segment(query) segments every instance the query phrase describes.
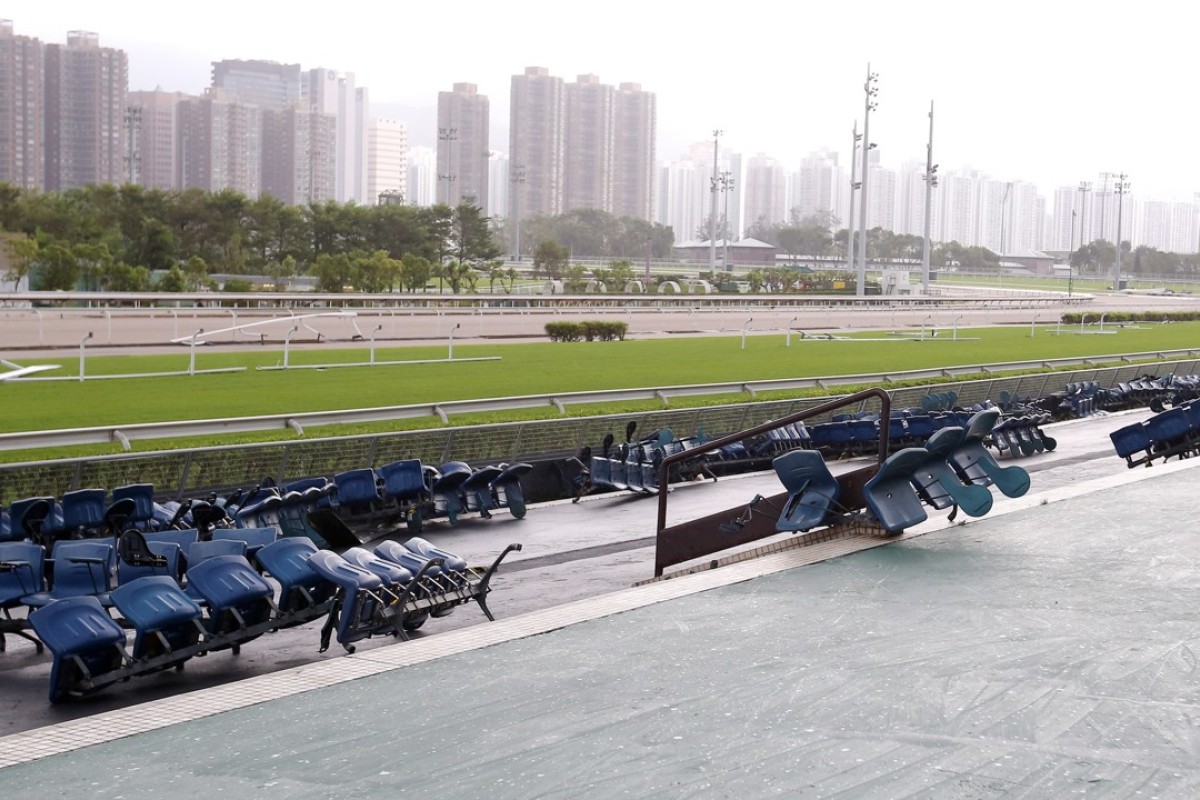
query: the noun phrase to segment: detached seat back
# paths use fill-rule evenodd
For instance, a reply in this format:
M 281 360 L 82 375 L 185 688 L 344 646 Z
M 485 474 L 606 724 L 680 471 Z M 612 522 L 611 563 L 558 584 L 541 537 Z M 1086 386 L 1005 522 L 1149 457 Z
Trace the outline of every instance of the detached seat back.
M 819 452 L 815 450 L 793 450 L 775 458 L 771 464 L 788 493 L 787 499 L 775 528 L 781 531 L 806 531 L 824 524 L 838 497 L 839 485 Z

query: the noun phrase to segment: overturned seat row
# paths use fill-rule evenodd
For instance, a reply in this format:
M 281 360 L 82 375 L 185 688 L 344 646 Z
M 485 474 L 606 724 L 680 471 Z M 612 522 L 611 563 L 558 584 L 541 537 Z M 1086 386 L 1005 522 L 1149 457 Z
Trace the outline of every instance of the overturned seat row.
M 50 693 L 51 702 L 86 695 L 122 680 L 171 668 L 181 669 L 189 659 L 227 648 L 236 654 L 245 643 L 272 631 L 326 617 L 320 648 L 326 650 L 332 633 L 351 652 L 354 641 L 382 633 L 404 638 L 431 617 L 445 616 L 460 604 L 475 601 L 492 620 L 486 601 L 492 576 L 506 554 L 521 547 L 511 544 L 488 569 L 468 567 L 466 562 L 416 537 L 403 545 L 388 541 L 373 553 L 354 547 L 340 555 L 318 548 L 307 538 L 283 538 L 264 546 L 250 558 L 236 552 L 209 556 L 188 565 L 182 585 L 172 574 L 146 574 L 105 592 L 109 554 L 100 551 L 85 557 L 71 551 L 69 545 L 106 546 L 100 542 L 62 543 L 68 550 L 55 553 L 55 584 L 44 599 L 28 595 L 21 600 L 31 608 L 27 620 L 15 620 L 6 613 L 7 630 L 30 638 L 30 629 L 53 653 Z M 23 588 L 36 588 L 40 566 L 36 544 L 14 543 L 0 546 L 0 586 L 5 575 L 18 575 Z M 139 533 L 122 536 L 123 559 L 132 558 L 135 566 L 165 570 L 165 559 L 155 556 Z M 80 586 L 77 595 L 60 590 L 60 564 L 86 564 L 87 578 L 71 579 Z M 126 628 L 133 630 L 133 642 L 127 641 Z M 65 575 L 84 570 L 74 566 Z
M 999 410 L 989 409 L 977 413 L 966 427 L 945 427 L 935 432 L 923 447 L 906 447 L 891 454 L 862 488 L 862 497 L 870 519 L 894 534 L 928 519 L 927 506 L 940 510 L 949 509 L 952 520 L 959 510 L 975 518 L 989 513 L 993 504 L 991 485 L 1008 497 L 1022 496 L 1030 486 L 1028 472 L 1017 466 L 1004 467 L 997 463 L 984 445 L 999 416 Z M 859 510 L 839 504 L 840 485 L 818 452 L 798 450 L 779 456 L 772 465 L 788 493 L 775 528 L 781 531 L 805 531 L 857 516 Z
M 412 532 L 419 532 L 427 520 L 445 518 L 454 525 L 464 513 L 477 513 L 484 518 L 490 518 L 494 510 L 507 509 L 514 518 L 523 518 L 527 510 L 520 479 L 533 469 L 528 463 L 489 465 L 475 469 L 463 461 L 450 461 L 434 469 L 415 458 L 386 463 L 378 468 L 362 468 L 345 471 L 334 476 L 330 507 L 342 517 L 355 517 L 386 513 L 398 514 Z
M 1185 458 L 1200 452 L 1200 400 L 1193 400 L 1159 412 L 1145 421 L 1125 426 L 1110 433 L 1110 439 L 1118 456 L 1125 459 L 1128 467 L 1149 466 L 1157 459 L 1166 460 L 1172 457 Z

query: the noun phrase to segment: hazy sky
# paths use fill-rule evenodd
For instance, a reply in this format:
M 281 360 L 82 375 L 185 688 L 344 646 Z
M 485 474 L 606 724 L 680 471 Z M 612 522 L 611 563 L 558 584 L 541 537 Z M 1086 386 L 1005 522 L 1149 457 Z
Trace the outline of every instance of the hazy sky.
M 929 101 L 936 101 L 935 160 L 945 169 L 971 165 L 1001 180 L 1033 180 L 1045 194 L 1107 171 L 1128 173 L 1134 194 L 1142 198 L 1191 200 L 1200 189 L 1200 174 L 1191 140 L 1197 130 L 1195 39 L 1200 6 L 1187 0 L 1142 0 L 1136 3 L 1009 0 L 1003 3 L 877 0 L 767 4 L 608 0 L 604 2 L 460 2 L 320 3 L 211 0 L 194 4 L 132 1 L 6 0 L 0 9 L 18 34 L 63 43 L 68 30 L 94 30 L 103 45 L 125 49 L 130 58 L 130 88 L 200 91 L 209 83 L 210 62 L 226 58 L 263 59 L 354 72 L 374 103 L 432 108 L 438 92 L 457 82 L 474 82 L 490 98 L 493 128 L 507 129 L 510 76 L 534 64 L 567 79 L 593 72 L 605 83 L 636 82 L 658 95 L 659 159 L 676 159 L 683 148 L 723 128 L 728 145 L 749 155 L 762 152 L 794 167 L 805 154 L 824 145 L 847 154 L 852 123 L 863 116 L 863 84 L 868 60 L 879 76 L 878 110 L 872 114 L 870 133 L 888 167 L 925 156 Z M 415 143 L 432 142 L 436 135 L 428 122 L 409 132 Z

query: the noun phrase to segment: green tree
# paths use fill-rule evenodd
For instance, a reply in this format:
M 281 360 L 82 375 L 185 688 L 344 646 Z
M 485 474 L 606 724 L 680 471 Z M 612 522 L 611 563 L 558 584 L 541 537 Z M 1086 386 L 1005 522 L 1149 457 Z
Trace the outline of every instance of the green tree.
M 563 280 L 565 270 L 568 264 L 570 251 L 565 247 L 552 240 L 544 240 L 537 247 L 534 253 L 533 266 L 533 273 L 535 277 L 545 277 L 552 280 Z
M 411 292 L 415 292 L 419 289 L 423 291 L 433 274 L 433 268 L 429 259 L 422 256 L 410 253 L 403 256 L 400 260 L 400 281 L 403 287 Z
M 14 289 L 29 273 L 31 268 L 37 263 L 40 247 L 40 241 L 33 237 L 15 237 L 3 240 L 9 255 L 9 268 L 4 277 L 7 280 L 12 280 Z
M 80 278 L 80 267 L 77 257 L 67 245 L 56 242 L 39 249 L 36 264 L 38 270 L 34 275 L 36 281 L 35 289 L 45 291 L 70 291 L 76 288 Z
M 351 285 L 355 282 L 354 265 L 349 255 L 344 253 L 335 254 L 323 253 L 317 257 L 307 271 L 316 278 L 316 291 L 330 293 L 339 293 L 345 291 L 346 286 Z
M 100 269 L 99 280 L 100 288 L 105 291 L 126 292 L 138 292 L 150 290 L 151 282 L 150 272 L 146 267 L 129 265 L 123 262 L 111 262 Z

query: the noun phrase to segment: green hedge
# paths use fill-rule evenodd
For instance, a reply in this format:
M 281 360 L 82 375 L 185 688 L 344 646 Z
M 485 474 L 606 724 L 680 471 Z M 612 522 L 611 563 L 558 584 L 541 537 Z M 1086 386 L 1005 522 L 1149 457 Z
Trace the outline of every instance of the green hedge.
M 582 322 L 555 322 L 545 324 L 546 335 L 553 341 L 603 341 L 624 340 L 628 327 L 624 322 L 586 321 Z
M 1167 312 L 1159 311 L 1140 311 L 1138 312 L 1107 312 L 1104 316 L 1105 323 L 1148 322 L 1187 322 L 1200 320 L 1200 311 L 1171 311 Z M 1070 312 L 1062 315 L 1062 322 L 1068 324 L 1075 324 L 1082 321 L 1099 324 L 1100 320 L 1100 314 L 1095 312 Z M 1086 320 L 1081 319 L 1086 316 Z

